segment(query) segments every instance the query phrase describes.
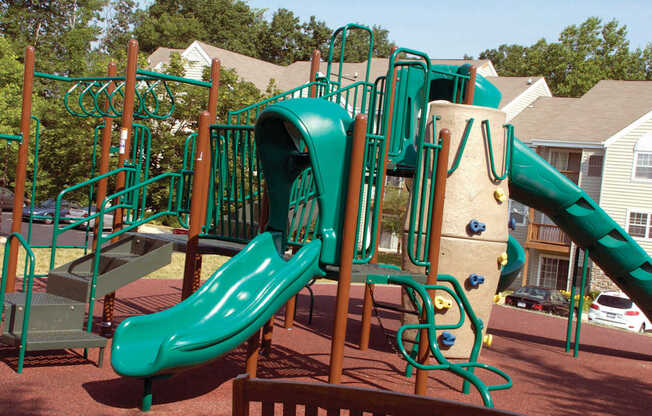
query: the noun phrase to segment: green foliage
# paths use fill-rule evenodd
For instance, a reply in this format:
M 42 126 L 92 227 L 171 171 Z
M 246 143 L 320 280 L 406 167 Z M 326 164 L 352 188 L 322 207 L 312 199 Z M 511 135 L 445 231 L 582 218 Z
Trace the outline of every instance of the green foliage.
M 543 39 L 530 46 L 502 44 L 496 49 L 487 49 L 478 58 L 491 60 L 500 76 L 544 76 L 554 95 L 559 96 L 580 97 L 602 79 L 633 80 L 652 80 L 652 42 L 644 49 L 630 50 L 626 37 L 628 28 L 614 20 L 604 23 L 598 17 L 591 17 L 579 25 L 571 25 L 564 29 L 560 35 L 558 42 L 548 43 Z
M 401 235 L 405 219 L 406 209 L 409 203 L 409 193 L 407 190 L 392 186 L 387 186 L 385 192 L 383 203 L 383 215 L 382 222 L 383 230 L 397 235 Z

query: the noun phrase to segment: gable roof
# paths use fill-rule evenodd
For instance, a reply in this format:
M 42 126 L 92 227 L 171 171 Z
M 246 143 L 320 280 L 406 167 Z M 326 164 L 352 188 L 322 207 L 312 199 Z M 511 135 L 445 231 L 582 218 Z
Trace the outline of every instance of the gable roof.
M 512 120 L 517 137 L 529 142 L 534 141 L 567 142 L 589 144 L 603 144 L 610 138 L 647 114 L 652 110 L 652 81 L 628 81 L 604 80 L 599 82 L 579 99 L 554 97 L 550 99 L 540 98 L 533 103 L 534 107 L 525 110 Z
M 205 64 L 210 66 L 210 60 L 214 58 L 220 59 L 223 67 L 236 70 L 240 78 L 254 83 L 259 90 L 264 91 L 272 78 L 276 81 L 277 87 L 284 91 L 308 82 L 310 65 L 310 61 L 298 61 L 286 66 L 278 65 L 238 53 L 233 52 L 199 41 L 195 40 L 185 49 L 174 49 L 159 47 L 148 59 L 151 68 L 156 69 L 169 62 L 170 53 L 177 52 L 187 59 L 190 51 L 194 49 L 206 60 Z M 478 68 L 478 73 L 484 76 L 498 76 L 490 60 L 443 59 L 443 60 L 433 59 L 432 64 L 453 65 L 473 64 Z M 344 63 L 343 86 L 363 79 L 367 65 L 366 61 L 359 63 Z M 388 58 L 372 58 L 369 79 L 372 83 L 377 77 L 386 74 L 389 62 Z M 319 71 L 325 74 L 327 70 L 327 62 L 321 62 Z M 332 73 L 337 73 L 339 69 L 339 63 L 332 63 Z
M 561 114 L 567 111 L 572 104 L 579 100 L 579 98 L 555 97 L 539 97 L 514 118 L 510 123 L 514 125 L 515 131 L 515 135 L 523 142 L 528 143 L 536 139 L 541 139 L 543 135 L 547 134 L 551 128 L 552 121 Z
M 500 90 L 502 95 L 499 108 L 502 108 L 510 103 L 537 82 L 544 77 L 506 77 L 492 76 L 490 77 L 486 77 L 490 82 Z

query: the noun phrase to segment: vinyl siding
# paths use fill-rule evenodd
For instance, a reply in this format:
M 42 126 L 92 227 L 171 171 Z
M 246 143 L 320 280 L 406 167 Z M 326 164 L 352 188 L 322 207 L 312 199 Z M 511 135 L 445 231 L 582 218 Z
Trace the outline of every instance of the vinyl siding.
M 537 82 L 533 83 L 528 89 L 512 101 L 503 107 L 502 109 L 506 114 L 506 121 L 508 122 L 515 117 L 539 97 L 543 96 L 550 97 L 551 95 L 544 78 L 540 78 Z
M 628 209 L 652 210 L 652 182 L 644 182 L 632 180 L 632 174 L 634 155 L 634 147 L 639 138 L 648 132 L 652 132 L 652 116 L 622 137 L 610 144 L 605 153 L 603 175 L 600 199 L 600 205 L 610 217 L 626 230 L 626 222 Z M 648 254 L 652 255 L 652 240 L 635 239 Z
M 589 160 L 591 156 L 603 156 L 605 152 L 601 149 L 583 149 L 582 154 L 579 181 L 580 186 L 594 201 L 598 202 L 600 199 L 600 192 L 602 177 L 600 176 L 588 176 L 589 168 Z M 603 168 L 604 166 L 604 157 L 603 159 Z
M 195 45 L 191 45 L 187 50 L 183 52 L 183 57 L 186 61 L 184 65 L 185 71 L 185 77 L 197 80 L 201 80 L 202 78 L 203 71 L 207 64 L 204 58 L 199 51 L 199 47 Z

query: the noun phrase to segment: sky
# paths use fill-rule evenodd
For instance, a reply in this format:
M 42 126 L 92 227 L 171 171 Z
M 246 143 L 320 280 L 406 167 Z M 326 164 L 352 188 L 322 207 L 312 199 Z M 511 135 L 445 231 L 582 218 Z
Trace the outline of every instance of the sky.
M 517 44 L 528 46 L 543 38 L 550 42 L 557 41 L 560 33 L 565 27 L 574 24 L 578 25 L 591 16 L 598 16 L 605 22 L 615 18 L 620 25 L 627 24 L 630 49 L 643 48 L 652 41 L 652 0 L 500 0 L 471 2 L 467 1 L 399 0 L 243 0 L 252 8 L 267 9 L 266 17 L 270 20 L 275 9 L 284 8 L 292 11 L 305 23 L 313 14 L 333 29 L 349 23 L 361 23 L 369 26 L 376 25 L 389 30 L 391 40 L 399 46 L 426 52 L 430 57 L 440 59 L 461 58 L 466 54 L 476 57 L 484 50 L 498 47 L 502 44 Z M 141 5 L 151 4 L 154 0 L 138 0 Z
M 517 44 L 528 46 L 543 38 L 550 42 L 557 41 L 560 32 L 569 25 L 581 23 L 591 16 L 598 16 L 605 22 L 614 18 L 628 27 L 630 48 L 642 48 L 652 41 L 652 0 L 504 0 L 482 1 L 390 0 L 248 0 L 250 7 L 268 9 L 266 17 L 270 18 L 275 10 L 282 7 L 291 10 L 303 21 L 308 21 L 310 16 L 314 15 L 334 29 L 348 23 L 359 23 L 367 25 L 379 25 L 389 30 L 391 40 L 399 46 L 424 51 L 432 58 L 462 58 L 465 53 L 476 57 L 484 50 L 498 47 L 502 44 Z

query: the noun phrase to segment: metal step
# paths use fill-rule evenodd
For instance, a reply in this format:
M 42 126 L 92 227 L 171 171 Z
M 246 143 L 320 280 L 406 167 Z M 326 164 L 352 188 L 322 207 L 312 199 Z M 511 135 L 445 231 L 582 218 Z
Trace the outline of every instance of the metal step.
M 103 247 L 100 253 L 99 268 L 99 274 L 96 282 L 95 297 L 99 298 L 160 268 L 171 262 L 172 245 L 170 242 L 158 240 L 136 235 L 130 235 L 116 243 Z M 48 277 L 47 292 L 79 301 L 85 302 L 89 301 L 95 252 L 67 264 L 50 271 Z
M 94 347 L 105 348 L 108 339 L 96 334 L 77 329 L 78 330 L 58 331 L 30 331 L 27 336 L 26 351 L 34 351 L 51 350 L 71 348 L 96 348 Z M 0 342 L 6 345 L 18 347 L 20 344 L 20 332 L 13 334 L 3 334 L 0 338 Z
M 28 331 L 78 330 L 82 327 L 85 317 L 86 307 L 85 303 L 43 292 L 36 292 L 32 294 Z M 25 292 L 13 292 L 5 295 L 5 317 L 1 335 L 14 334 L 22 332 L 25 308 Z

